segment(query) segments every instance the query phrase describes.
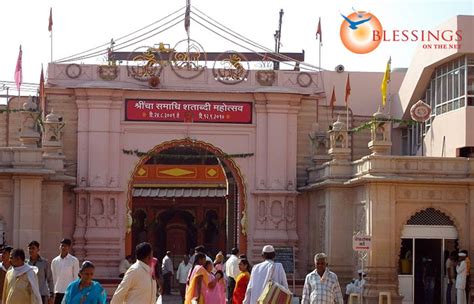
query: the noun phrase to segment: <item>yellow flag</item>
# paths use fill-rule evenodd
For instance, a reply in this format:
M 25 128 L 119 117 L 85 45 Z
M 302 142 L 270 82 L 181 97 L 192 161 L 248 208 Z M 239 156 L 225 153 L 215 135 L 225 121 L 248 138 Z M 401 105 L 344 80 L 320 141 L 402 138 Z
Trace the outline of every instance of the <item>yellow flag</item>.
M 387 63 L 386 68 L 381 86 L 382 100 L 382 104 L 384 107 L 386 103 L 387 93 L 387 88 L 388 82 L 390 82 L 391 61 L 391 57 L 390 57 Z

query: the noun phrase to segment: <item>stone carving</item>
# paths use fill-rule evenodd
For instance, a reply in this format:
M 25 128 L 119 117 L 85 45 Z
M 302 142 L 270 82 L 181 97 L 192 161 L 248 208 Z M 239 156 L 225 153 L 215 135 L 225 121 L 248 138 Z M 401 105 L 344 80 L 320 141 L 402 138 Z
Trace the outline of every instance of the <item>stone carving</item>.
M 116 79 L 118 76 L 119 69 L 118 68 L 116 65 L 100 65 L 102 66 L 98 66 L 98 74 L 101 79 L 109 81 L 112 80 Z
M 321 208 L 319 211 L 319 245 L 320 249 L 318 249 L 322 252 L 325 252 L 326 236 L 326 212 L 325 208 Z
M 91 215 L 103 215 L 104 213 L 104 207 L 103 200 L 99 198 L 94 198 L 93 202 L 91 206 Z
M 310 86 L 313 81 L 311 74 L 310 74 L 307 72 L 300 72 L 297 77 L 297 83 L 302 87 L 306 87 Z
M 87 201 L 86 197 L 80 197 L 78 201 L 78 206 L 77 221 L 77 225 L 80 226 L 85 226 L 86 222 L 87 212 Z
M 281 180 L 277 178 L 272 181 L 271 186 L 270 188 L 273 189 L 282 189 L 283 186 Z
M 31 147 L 35 148 L 38 146 L 38 142 L 40 138 L 40 135 L 36 129 L 36 125 L 37 119 L 39 115 L 39 112 L 37 112 L 37 104 L 33 101 L 33 97 L 30 96 L 26 102 L 22 106 L 21 116 L 22 120 L 20 134 L 20 139 L 22 146 L 27 147 Z
M 293 180 L 288 180 L 287 186 L 287 190 L 291 191 L 295 190 L 295 184 Z
M 265 226 L 265 222 L 267 221 L 266 210 L 266 203 L 264 200 L 260 200 L 258 204 L 258 213 L 257 224 L 259 227 L 260 228 L 264 228 Z
M 286 202 L 286 210 L 285 214 L 286 216 L 287 228 L 290 229 L 295 229 L 296 227 L 296 220 L 295 216 L 296 210 L 294 201 L 290 200 Z
M 111 198 L 109 201 L 107 210 L 107 214 L 110 216 L 114 216 L 116 213 L 116 209 L 115 198 Z
M 42 133 L 43 131 L 42 140 L 42 146 L 46 153 L 52 154 L 56 153 L 60 153 L 62 149 L 62 144 L 63 130 L 65 125 L 62 117 L 56 114 L 53 109 L 45 118 L 42 125 Z
M 276 200 L 272 202 L 271 209 L 271 213 L 272 217 L 277 218 L 278 218 L 282 217 L 283 213 L 282 203 L 279 201 Z
M 101 175 L 97 174 L 94 178 L 91 184 L 93 186 L 104 186 L 104 181 Z
M 360 233 L 365 234 L 367 233 L 366 229 L 367 217 L 367 209 L 365 203 L 364 204 L 356 209 L 356 214 L 357 212 L 356 219 L 356 224 L 355 231 Z
M 336 122 L 334 122 L 332 126 L 332 130 L 329 132 L 330 136 L 330 147 L 331 149 L 340 148 L 348 148 L 348 145 L 347 130 L 345 130 L 345 125 L 344 123 L 340 121 L 340 117 L 338 115 Z
M 256 78 L 258 83 L 263 86 L 272 86 L 273 84 L 276 80 L 277 74 L 276 75 L 275 71 L 269 70 L 261 70 L 256 72 Z
M 271 228 L 279 228 L 280 224 L 284 221 L 283 214 L 283 209 L 282 202 L 277 200 L 274 200 L 271 205 L 270 211 L 271 217 L 271 222 L 273 223 L 273 227 Z

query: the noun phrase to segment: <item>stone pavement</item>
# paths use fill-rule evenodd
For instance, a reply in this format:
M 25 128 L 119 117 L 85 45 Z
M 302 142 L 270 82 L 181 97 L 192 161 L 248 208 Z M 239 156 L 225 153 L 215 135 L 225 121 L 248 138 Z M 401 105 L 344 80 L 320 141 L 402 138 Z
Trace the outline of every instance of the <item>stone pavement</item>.
M 182 304 L 181 297 L 180 297 L 178 292 L 176 291 L 177 292 L 172 292 L 172 295 L 167 295 L 163 296 L 163 304 Z

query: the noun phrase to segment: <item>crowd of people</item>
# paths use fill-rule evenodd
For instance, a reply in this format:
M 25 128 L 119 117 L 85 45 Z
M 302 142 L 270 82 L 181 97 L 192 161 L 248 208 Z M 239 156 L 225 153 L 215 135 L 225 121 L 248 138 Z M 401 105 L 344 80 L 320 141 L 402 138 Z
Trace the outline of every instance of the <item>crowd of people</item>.
M 204 246 L 197 246 L 191 256 L 185 255 L 175 271 L 170 251 L 168 251 L 162 261 L 158 261 L 153 255 L 152 245 L 145 242 L 137 245 L 135 249 L 136 262 L 130 255 L 120 263 L 119 270 L 122 279 L 111 300 L 110 304 L 152 304 L 161 303 L 161 295 L 171 294 L 172 279 L 175 277 L 184 304 L 250 304 L 261 303 L 262 299 L 270 292 L 268 286 L 273 285 L 290 295 L 286 275 L 281 263 L 275 262 L 276 251 L 272 245 L 267 245 L 262 248 L 262 262 L 252 267 L 246 255 L 239 255 L 239 248 L 233 248 L 227 258 L 220 251 L 213 260 L 207 254 Z M 79 260 L 70 253 L 72 242 L 68 239 L 60 240 L 59 255 L 50 262 L 40 255 L 40 244 L 36 241 L 31 241 L 28 245 L 28 260 L 23 249 L 7 246 L 3 248 L 0 266 L 0 304 L 105 304 L 107 299 L 105 290 L 99 283 L 93 280 L 95 267 L 91 261 L 84 261 L 80 267 Z M 314 258 L 315 269 L 306 276 L 303 289 L 301 303 L 305 304 L 324 303 L 344 304 L 343 296 L 336 274 L 328 269 L 327 256 L 323 253 L 317 253 Z M 446 272 L 448 284 L 446 292 L 446 303 L 466 304 L 466 289 L 470 264 L 466 251 L 452 252 L 446 263 Z M 346 288 L 346 294 L 355 293 L 362 293 L 365 282 L 365 273 L 359 270 L 359 279 L 351 282 Z M 424 271 L 424 282 L 429 282 L 429 273 Z
M 79 260 L 70 254 L 72 243 L 70 239 L 62 239 L 60 243 L 58 256 L 50 262 L 39 254 L 40 250 L 40 245 L 38 241 L 33 240 L 28 245 L 29 258 L 27 260 L 24 249 L 5 246 L 2 253 L 0 267 L 0 303 L 5 304 L 106 304 L 106 292 L 100 284 L 93 280 L 95 267 L 91 261 L 85 261 L 79 267 Z
M 143 243 L 137 246 L 136 251 L 137 261 L 125 273 L 122 280 L 113 297 L 111 304 L 133 303 L 152 304 L 160 302 L 159 294 L 169 294 L 172 279 L 174 275 L 184 304 L 253 304 L 260 303 L 269 291 L 268 286 L 269 281 L 291 297 L 291 293 L 288 289 L 288 284 L 286 274 L 281 263 L 275 262 L 276 251 L 272 245 L 267 245 L 262 248 L 262 262 L 252 267 L 249 261 L 245 255 L 239 255 L 239 248 L 233 248 L 225 261 L 224 253 L 220 252 L 213 259 L 207 255 L 204 246 L 197 246 L 191 256 L 185 255 L 180 263 L 175 274 L 170 251 L 167 252 L 161 263 L 161 267 L 154 267 L 152 261 L 153 254 L 151 244 Z M 336 274 L 327 269 L 327 257 L 324 253 L 320 253 L 315 256 L 315 269 L 306 278 L 303 292 L 302 303 L 306 304 L 321 303 L 331 303 L 343 304 L 343 297 Z M 158 301 L 154 301 L 158 295 Z

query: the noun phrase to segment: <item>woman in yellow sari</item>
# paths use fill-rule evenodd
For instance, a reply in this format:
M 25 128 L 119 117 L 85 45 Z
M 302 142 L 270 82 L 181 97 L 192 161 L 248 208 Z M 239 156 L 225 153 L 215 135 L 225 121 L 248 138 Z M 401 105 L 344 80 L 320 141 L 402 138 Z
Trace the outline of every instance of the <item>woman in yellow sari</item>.
M 185 300 L 184 304 L 205 304 L 205 297 L 207 289 L 209 278 L 208 273 L 203 266 L 206 261 L 206 256 L 201 253 L 196 254 L 194 263 L 189 275 L 188 276 L 188 281 L 186 291 Z

